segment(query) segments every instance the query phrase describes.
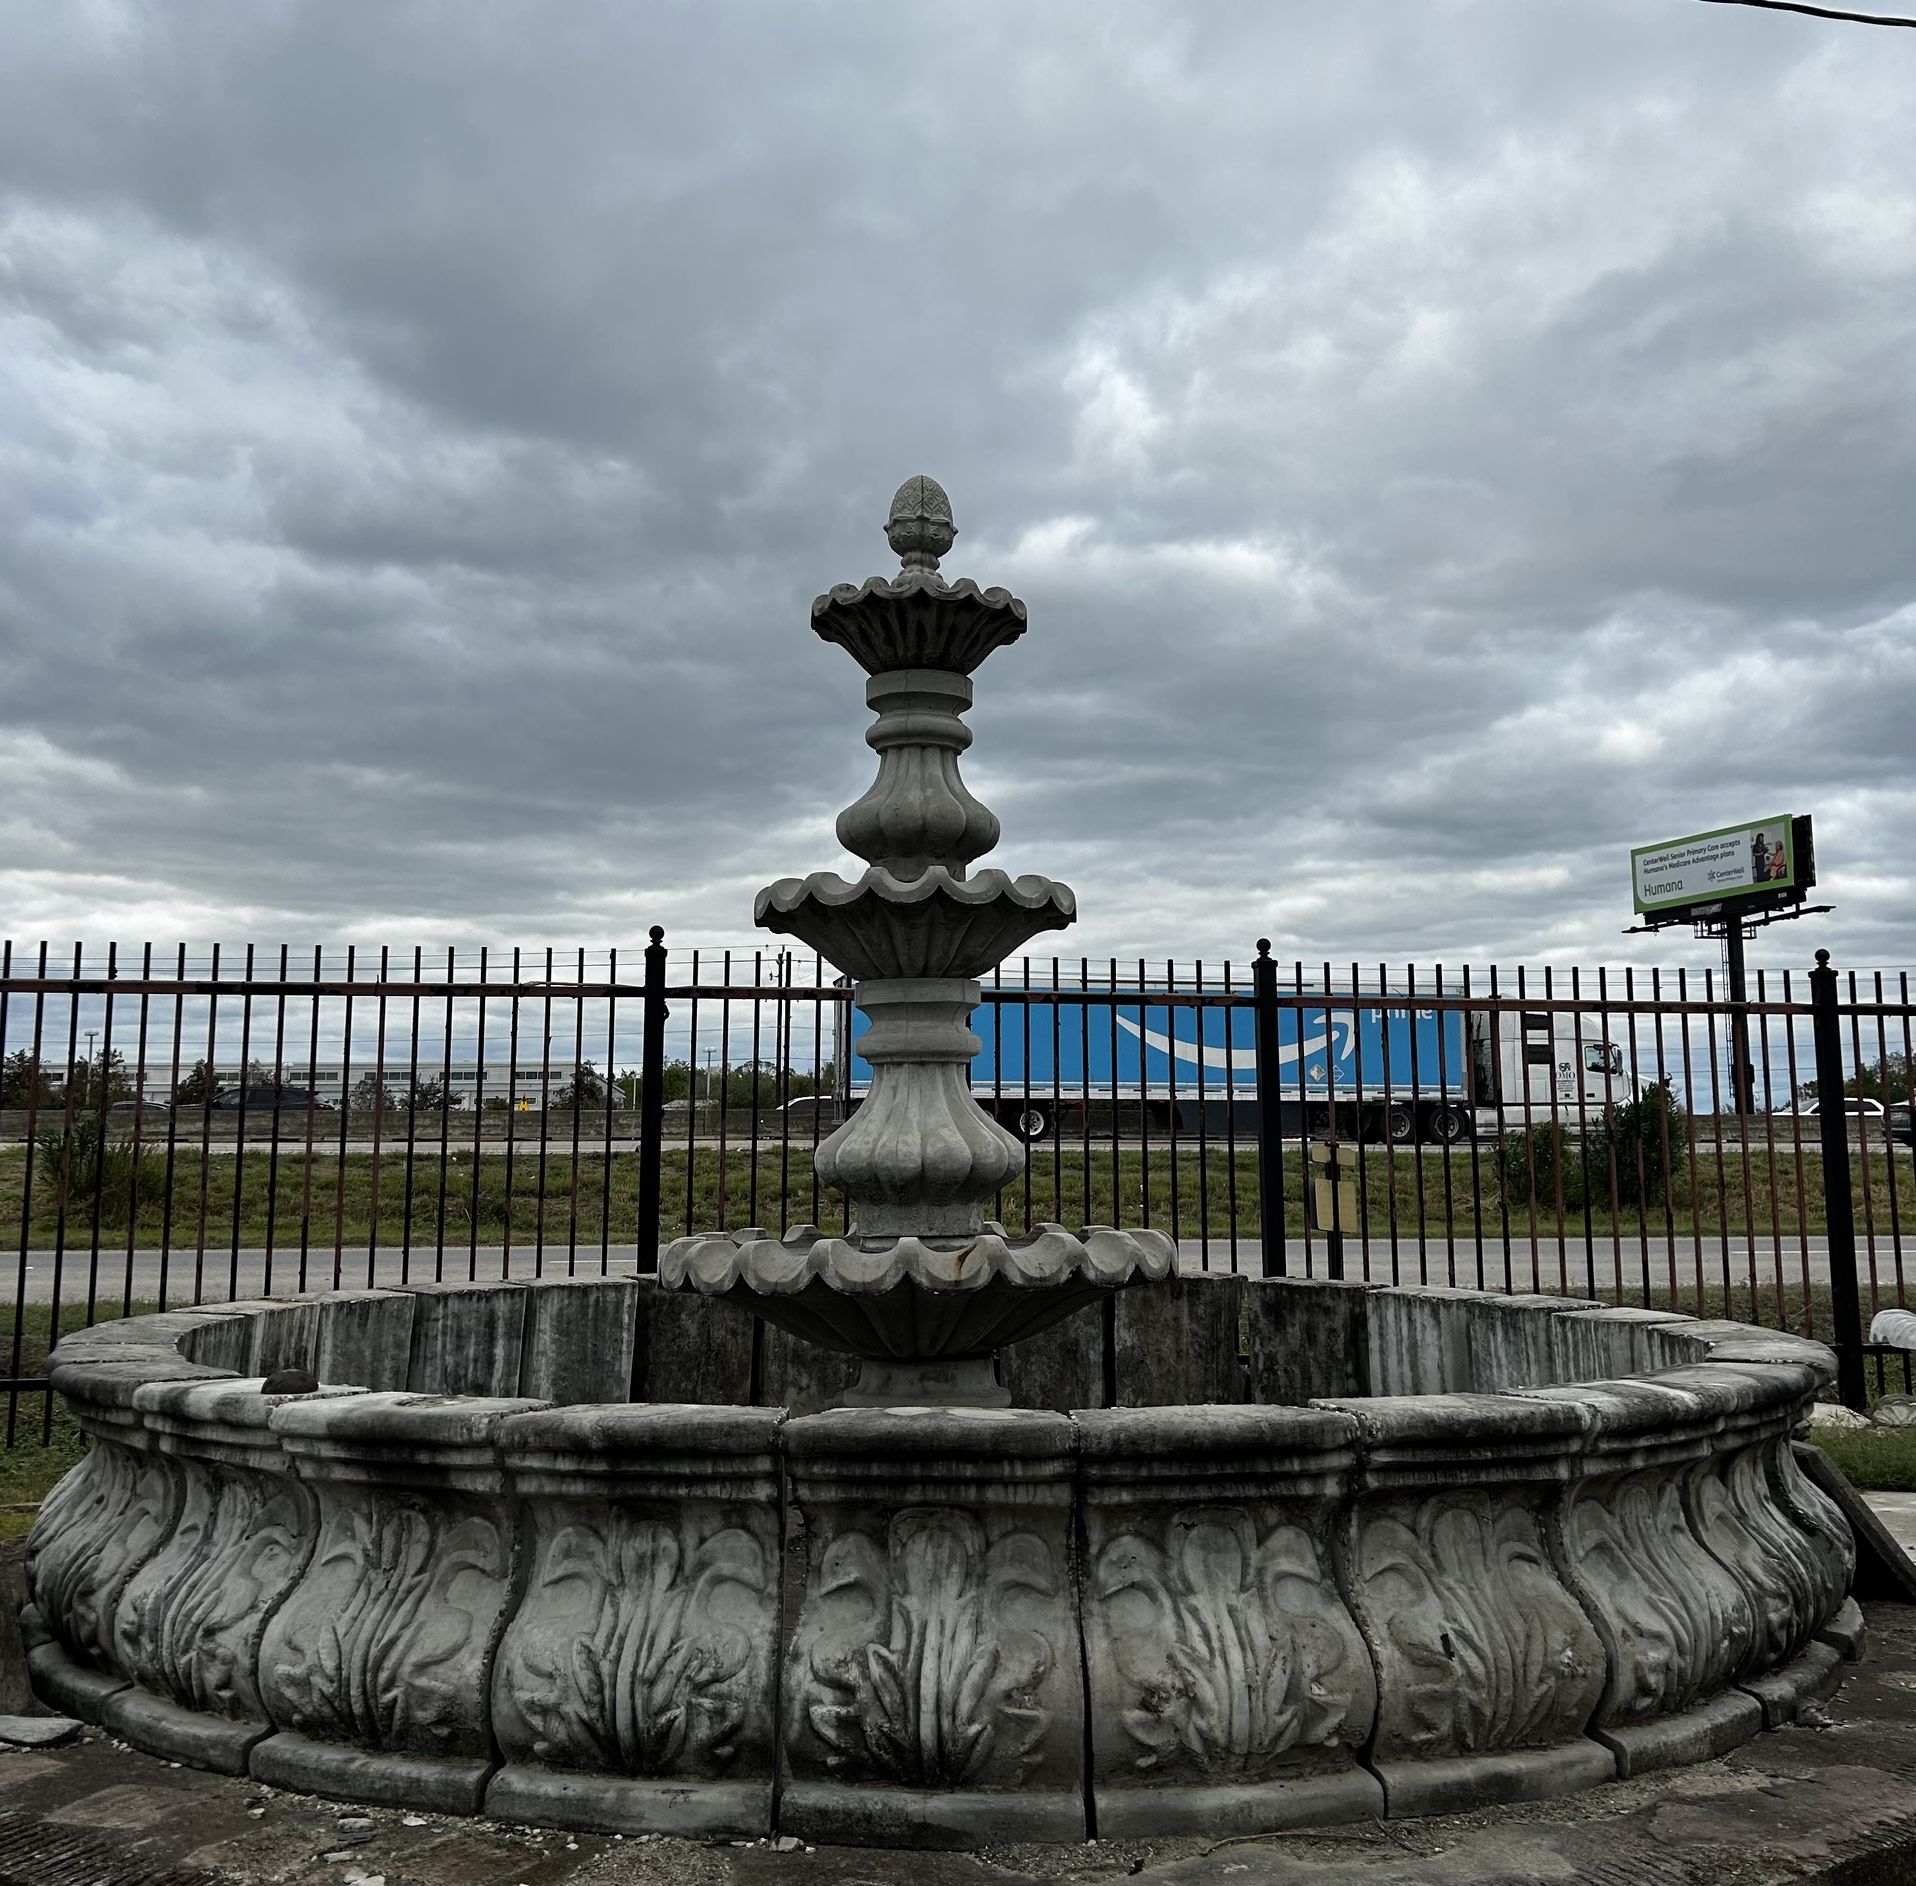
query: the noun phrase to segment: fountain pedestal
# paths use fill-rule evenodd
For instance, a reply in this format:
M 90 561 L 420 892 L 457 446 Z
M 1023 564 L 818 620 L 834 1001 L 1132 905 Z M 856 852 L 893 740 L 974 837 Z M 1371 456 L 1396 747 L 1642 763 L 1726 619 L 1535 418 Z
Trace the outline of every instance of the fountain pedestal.
M 879 773 L 868 791 L 838 818 L 839 839 L 868 866 L 853 882 L 829 871 L 777 881 L 758 895 L 758 925 L 800 938 L 854 979 L 854 1002 L 870 1021 L 858 1047 L 874 1072 L 866 1102 L 816 1150 L 818 1180 L 852 1202 L 852 1228 L 841 1238 L 804 1225 L 775 1240 L 762 1230 L 689 1235 L 664 1248 L 659 1267 L 665 1286 L 733 1296 L 757 1315 L 807 1339 L 866 1359 L 847 1404 L 1005 1405 L 990 1356 L 1118 1287 L 1171 1275 L 1176 1248 L 1162 1233 L 1048 1224 L 1018 1239 L 985 1218 L 985 1204 L 1022 1168 L 1023 1146 L 970 1098 L 966 1071 L 981 1047 L 968 1022 L 982 999 L 981 977 L 1035 935 L 1075 920 L 1072 892 L 1047 878 L 968 868 L 997 842 L 1000 822 L 965 786 L 957 761 L 972 739 L 960 716 L 972 704 L 971 670 L 1025 632 L 1025 606 L 1005 590 L 942 580 L 937 564 L 956 536 L 943 489 L 920 476 L 895 494 L 886 536 L 902 562 L 898 577 L 839 586 L 813 603 L 813 628 L 865 667 Z

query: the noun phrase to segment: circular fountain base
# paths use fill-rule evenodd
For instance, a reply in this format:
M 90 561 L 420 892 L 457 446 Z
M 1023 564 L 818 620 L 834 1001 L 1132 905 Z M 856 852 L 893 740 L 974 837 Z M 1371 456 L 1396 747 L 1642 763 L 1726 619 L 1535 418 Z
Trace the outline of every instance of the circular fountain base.
M 635 1280 L 369 1292 L 136 1319 L 69 1337 L 52 1368 L 93 1449 L 48 1500 L 30 1543 L 30 1665 L 41 1696 L 153 1753 L 306 1791 L 575 1827 L 906 1844 L 1084 1838 L 1089 1804 L 1100 1835 L 1248 1832 L 1546 1796 L 1715 1755 L 1826 1695 L 1861 1642 L 1846 1526 L 1799 1470 L 1791 1436 L 1832 1370 L 1823 1347 L 1739 1326 L 1538 1298 L 1239 1279 L 1189 1280 L 1115 1297 L 1105 1324 L 1107 1401 L 1156 1400 L 1167 1360 L 1183 1370 L 1178 1406 L 843 1408 L 806 1416 L 732 1402 L 738 1319 L 723 1303 Z M 714 1401 L 624 1402 L 634 1373 L 670 1387 L 667 1344 Z M 264 1378 L 293 1365 L 338 1384 L 304 1396 L 263 1394 Z M 1288 1394 L 1289 1405 L 1246 1405 L 1246 1387 Z

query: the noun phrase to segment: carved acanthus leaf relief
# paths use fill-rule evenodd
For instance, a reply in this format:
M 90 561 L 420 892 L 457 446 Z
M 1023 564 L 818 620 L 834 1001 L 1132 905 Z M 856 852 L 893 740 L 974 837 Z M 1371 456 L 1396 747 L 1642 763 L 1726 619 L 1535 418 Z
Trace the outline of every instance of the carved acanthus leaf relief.
M 1755 1628 L 1736 1675 L 1745 1677 L 1773 1669 L 1791 1658 L 1840 1600 L 1828 1595 L 1828 1574 L 1807 1537 L 1776 1508 L 1771 1495 L 1763 1445 L 1697 1463 L 1687 1476 L 1687 1499 L 1695 1531 L 1751 1597 Z
M 1374 1713 L 1374 1678 L 1356 1628 L 1327 1576 L 1310 1533 L 1298 1524 L 1276 1524 L 1260 1542 L 1251 1514 L 1242 1508 L 1205 1507 L 1172 1513 L 1157 1537 L 1134 1531 L 1116 1535 L 1098 1552 L 1092 1587 L 1092 1625 L 1109 1641 L 1126 1694 L 1121 1720 L 1139 1750 L 1134 1765 L 1147 1772 L 1182 1752 L 1206 1775 L 1243 1775 L 1364 1741 Z
M 1590 1605 L 1609 1654 L 1608 1682 L 1597 1719 L 1607 1727 L 1682 1710 L 1731 1681 L 1743 1663 L 1754 1629 L 1754 1611 L 1745 1592 L 1691 1530 L 1678 1471 L 1653 1467 L 1572 1489 L 1564 1514 L 1564 1541 L 1579 1588 Z
M 323 1533 L 305 1576 L 269 1626 L 261 1651 L 262 1692 L 275 1722 L 324 1739 L 434 1755 L 481 1755 L 489 1744 L 479 1675 L 505 1593 L 506 1548 L 499 1525 L 489 1516 L 415 1495 L 381 1493 L 363 1500 L 356 1489 L 331 1488 Z
M 1817 1567 L 1821 1615 L 1817 1622 L 1825 1622 L 1849 1594 L 1855 1571 L 1856 1546 L 1849 1526 L 1835 1502 L 1804 1475 L 1791 1442 L 1781 1436 L 1767 1448 L 1767 1463 L 1773 1487 L 1783 1513 L 1795 1522 Z
M 309 1495 L 293 1480 L 181 1459 L 184 1491 L 177 1522 L 165 1543 L 131 1578 L 116 1610 L 117 1666 L 144 1686 L 191 1708 L 231 1718 L 254 1719 L 261 1714 L 255 1645 L 264 1615 L 300 1571 L 312 1542 L 314 1524 Z
M 748 1669 L 758 1648 L 749 1630 L 716 1614 L 730 1587 L 756 1610 L 768 1608 L 768 1556 L 760 1541 L 739 1527 L 716 1531 L 686 1552 L 673 1525 L 617 1510 L 565 1524 L 542 1552 L 529 1589 L 501 1647 L 496 1685 L 503 1742 L 520 1740 L 506 1725 L 515 1714 L 526 1727 L 524 1754 L 544 1763 L 648 1777 L 725 1768 L 735 1760 L 751 1697 Z
M 114 1668 L 114 1608 L 128 1572 L 172 1531 L 182 1495 L 178 1468 L 168 1457 L 133 1451 L 97 1437 L 85 1461 L 72 1477 L 73 1493 L 42 1514 L 30 1551 L 30 1576 L 37 1604 L 49 1626 L 75 1655 L 104 1668 Z
M 955 1508 L 908 1508 L 893 1516 L 882 1545 L 864 1532 L 846 1531 L 827 1546 L 809 1607 L 862 1602 L 862 1624 L 848 1633 L 821 1634 L 808 1659 L 813 1691 L 801 1708 L 823 1749 L 824 1767 L 846 1779 L 882 1779 L 910 1787 L 963 1787 L 993 1781 L 1015 1785 L 1035 1766 L 1051 1717 L 1038 1695 L 1056 1660 L 1055 1648 L 1038 1632 L 1009 1624 L 1004 1607 L 1018 1593 L 1056 1599 L 1062 1584 L 1050 1547 L 1033 1532 L 1012 1532 L 989 1544 L 977 1518 Z
M 1551 1745 L 1580 1734 L 1604 1688 L 1603 1648 L 1579 1605 L 1559 1583 L 1543 1549 L 1533 1513 L 1481 1493 L 1445 1494 L 1362 1512 L 1358 1521 L 1354 1595 L 1369 1626 L 1380 1660 L 1379 1754 L 1447 1755 Z

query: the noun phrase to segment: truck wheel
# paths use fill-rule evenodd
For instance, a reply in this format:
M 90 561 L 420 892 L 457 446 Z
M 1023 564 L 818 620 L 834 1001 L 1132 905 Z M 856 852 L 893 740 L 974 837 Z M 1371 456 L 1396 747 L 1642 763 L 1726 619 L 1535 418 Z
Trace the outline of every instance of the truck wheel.
M 1467 1136 L 1470 1123 L 1468 1117 L 1461 1108 L 1445 1104 L 1434 1111 L 1430 1124 L 1431 1137 L 1438 1143 L 1447 1146 L 1455 1144 Z
M 1023 1109 L 1016 1114 L 1013 1121 L 1013 1129 L 1020 1138 L 1029 1144 L 1044 1140 L 1049 1132 L 1050 1122 L 1047 1112 L 1035 1105 Z
M 1416 1123 L 1414 1111 L 1408 1105 L 1394 1104 L 1388 1110 L 1385 1123 L 1387 1139 L 1396 1146 L 1413 1144 L 1416 1138 Z

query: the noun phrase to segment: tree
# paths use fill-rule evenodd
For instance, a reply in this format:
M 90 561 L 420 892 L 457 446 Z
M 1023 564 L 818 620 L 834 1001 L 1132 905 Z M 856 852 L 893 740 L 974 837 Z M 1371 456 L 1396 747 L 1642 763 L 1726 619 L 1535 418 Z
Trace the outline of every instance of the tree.
M 135 1097 L 135 1085 L 119 1049 L 104 1050 L 91 1061 L 82 1058 L 72 1065 L 69 1079 L 76 1111 L 93 1110 Z
M 377 1112 L 381 1110 L 404 1110 L 404 1096 L 388 1085 L 383 1075 L 376 1071 L 370 1071 L 360 1077 L 351 1090 L 348 1101 L 349 1108 L 356 1112 Z
M 0 1061 L 0 1107 L 25 1109 L 35 1104 L 45 1105 L 52 1100 L 52 1085 L 38 1059 L 31 1049 L 23 1048 Z
M 188 1072 L 180 1077 L 174 1091 L 176 1104 L 209 1106 L 218 1096 L 219 1084 L 207 1062 L 203 1059 L 194 1063 Z
M 580 1063 L 572 1076 L 552 1098 L 554 1110 L 574 1111 L 603 1106 L 606 1098 L 606 1083 L 591 1061 Z
M 1874 1098 L 1889 1106 L 1899 1103 L 1907 1104 L 1916 1088 L 1916 1060 L 1904 1052 L 1886 1052 L 1873 1062 L 1864 1065 L 1844 1083 L 1843 1092 L 1848 1098 Z M 1800 1101 L 1818 1098 L 1818 1083 L 1813 1079 L 1801 1084 L 1797 1091 Z
M 458 1108 L 463 1104 L 463 1096 L 449 1091 L 443 1078 L 432 1077 L 415 1084 L 412 1093 L 412 1104 L 416 1113 L 423 1114 Z

